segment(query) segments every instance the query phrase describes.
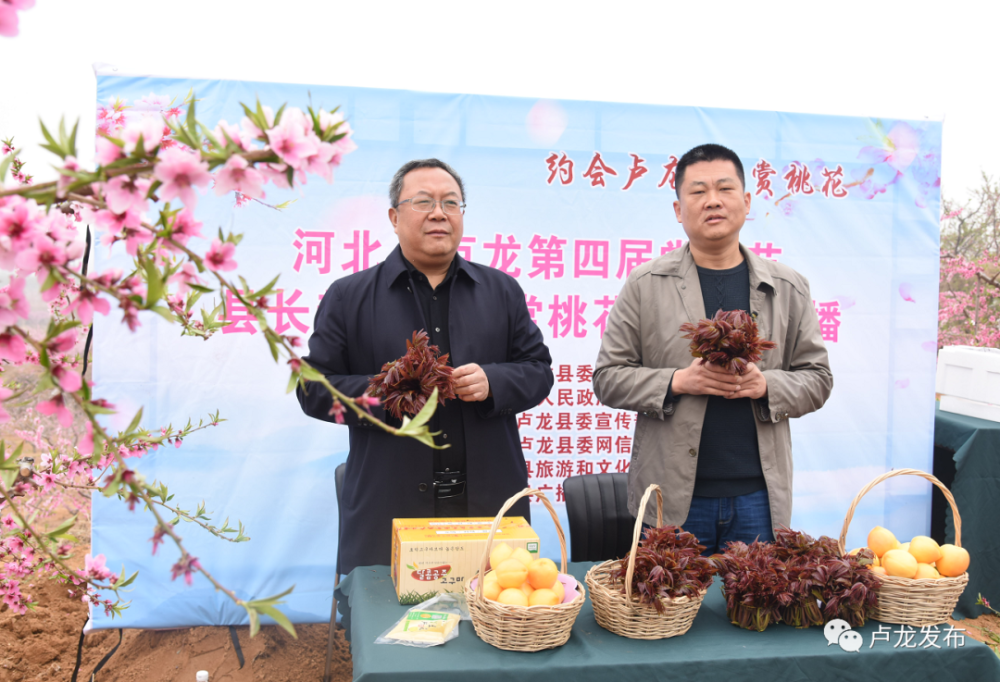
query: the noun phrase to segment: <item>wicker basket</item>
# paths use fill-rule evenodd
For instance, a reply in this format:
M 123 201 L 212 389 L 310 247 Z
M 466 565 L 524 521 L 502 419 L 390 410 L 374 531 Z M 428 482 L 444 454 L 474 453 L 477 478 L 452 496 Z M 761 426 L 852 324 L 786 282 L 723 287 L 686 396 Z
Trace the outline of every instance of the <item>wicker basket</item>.
M 935 625 L 946 622 L 952 613 L 969 579 L 967 572 L 957 577 L 944 577 L 937 579 L 913 579 L 889 576 L 879 576 L 883 584 L 878 591 L 878 606 L 873 610 L 872 619 L 886 623 L 909 625 L 915 627 Z M 847 533 L 856 508 L 863 496 L 878 484 L 889 478 L 902 475 L 915 475 L 930 481 L 942 491 L 953 511 L 955 527 L 955 545 L 961 548 L 961 519 L 952 494 L 937 478 L 920 470 L 910 469 L 900 469 L 890 471 L 877 477 L 864 487 L 854 499 L 847 513 L 839 540 L 839 548 L 844 554 Z
M 485 598 L 483 594 L 483 579 L 478 579 L 475 590 L 471 588 L 471 580 L 466 583 L 465 591 L 469 609 L 476 634 L 487 643 L 503 650 L 530 652 L 554 648 L 563 645 L 569 639 L 573 625 L 584 603 L 586 590 L 577 582 L 576 595 L 572 601 L 552 606 L 539 605 L 527 607 L 503 604 Z M 491 527 L 477 578 L 485 575 L 494 537 L 503 516 L 519 498 L 536 494 L 552 516 L 561 546 L 561 573 L 567 573 L 567 557 L 565 537 L 556 513 L 544 493 L 536 489 L 526 488 L 507 500 L 498 513 Z
M 585 579 L 590 591 L 596 621 L 604 628 L 618 635 L 635 639 L 655 640 L 681 635 L 689 630 L 705 596 L 705 590 L 696 597 L 665 598 L 661 600 L 666 610 L 659 614 L 652 605 L 642 603 L 632 594 L 631 587 L 636 552 L 641 534 L 645 508 L 651 495 L 655 490 L 657 502 L 657 525 L 662 526 L 662 494 L 659 485 L 651 484 L 644 493 L 639 505 L 625 582 L 626 593 L 622 595 L 620 583 L 613 581 L 611 575 L 620 560 L 606 561 L 591 568 L 586 575 Z

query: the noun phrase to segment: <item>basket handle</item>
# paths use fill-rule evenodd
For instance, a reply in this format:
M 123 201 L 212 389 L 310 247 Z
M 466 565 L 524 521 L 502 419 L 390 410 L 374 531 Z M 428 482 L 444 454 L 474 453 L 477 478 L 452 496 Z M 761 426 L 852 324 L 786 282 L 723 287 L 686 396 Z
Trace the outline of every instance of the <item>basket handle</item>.
M 542 491 L 527 487 L 507 500 L 496 516 L 490 529 L 482 559 L 475 595 L 476 601 L 484 601 L 483 590 L 485 573 L 494 538 L 504 515 L 518 500 L 526 496 L 534 495 L 538 496 L 552 517 L 561 546 L 561 563 L 560 572 L 564 574 L 567 572 L 567 557 L 565 536 L 557 515 L 551 503 Z
M 662 511 L 662 493 L 660 487 L 656 484 L 649 484 L 639 504 L 633 535 L 633 541 L 629 556 L 625 580 L 626 598 L 630 604 L 632 598 L 631 585 L 634 572 L 635 558 L 641 534 L 646 505 L 651 495 L 655 490 L 657 501 L 657 527 L 663 526 Z
M 892 477 L 903 475 L 913 475 L 921 477 L 931 482 L 941 490 L 952 509 L 955 523 L 955 545 L 961 548 L 961 518 L 953 496 L 945 485 L 934 476 L 920 470 L 904 468 L 889 471 L 880 475 L 867 484 L 857 495 L 851 504 L 844 521 L 838 544 L 842 556 L 846 550 L 845 544 L 849 526 L 856 508 L 863 496 L 878 484 Z

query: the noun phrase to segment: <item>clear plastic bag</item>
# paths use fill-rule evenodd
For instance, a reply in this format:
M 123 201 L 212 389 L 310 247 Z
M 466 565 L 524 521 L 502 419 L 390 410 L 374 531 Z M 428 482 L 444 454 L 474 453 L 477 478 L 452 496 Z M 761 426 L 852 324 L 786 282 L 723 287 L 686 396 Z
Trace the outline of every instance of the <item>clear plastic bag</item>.
M 459 621 L 471 619 L 463 595 L 451 593 L 442 593 L 409 609 L 404 616 L 375 640 L 375 644 L 389 644 L 410 646 L 422 648 L 440 645 L 457 637 L 459 633 Z

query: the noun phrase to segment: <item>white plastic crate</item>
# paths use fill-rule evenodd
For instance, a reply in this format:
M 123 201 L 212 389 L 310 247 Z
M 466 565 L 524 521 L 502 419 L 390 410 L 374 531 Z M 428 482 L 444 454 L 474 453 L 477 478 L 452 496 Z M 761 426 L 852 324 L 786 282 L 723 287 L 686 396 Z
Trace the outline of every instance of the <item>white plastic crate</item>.
M 941 394 L 940 410 L 1000 422 L 1000 349 L 965 346 L 950 346 L 941 349 L 938 355 L 936 381 L 936 392 Z

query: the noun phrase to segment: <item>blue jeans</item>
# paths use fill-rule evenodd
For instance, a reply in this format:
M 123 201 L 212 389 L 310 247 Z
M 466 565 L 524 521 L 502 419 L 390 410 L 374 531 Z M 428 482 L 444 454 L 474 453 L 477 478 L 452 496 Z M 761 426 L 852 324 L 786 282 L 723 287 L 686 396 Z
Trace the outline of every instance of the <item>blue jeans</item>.
M 682 526 L 683 530 L 694 534 L 705 548 L 703 555 L 707 556 L 723 551 L 730 541 L 741 541 L 748 544 L 758 539 L 770 542 L 774 541 L 768 495 L 766 488 L 750 494 L 727 498 L 693 497 L 688 516 Z

